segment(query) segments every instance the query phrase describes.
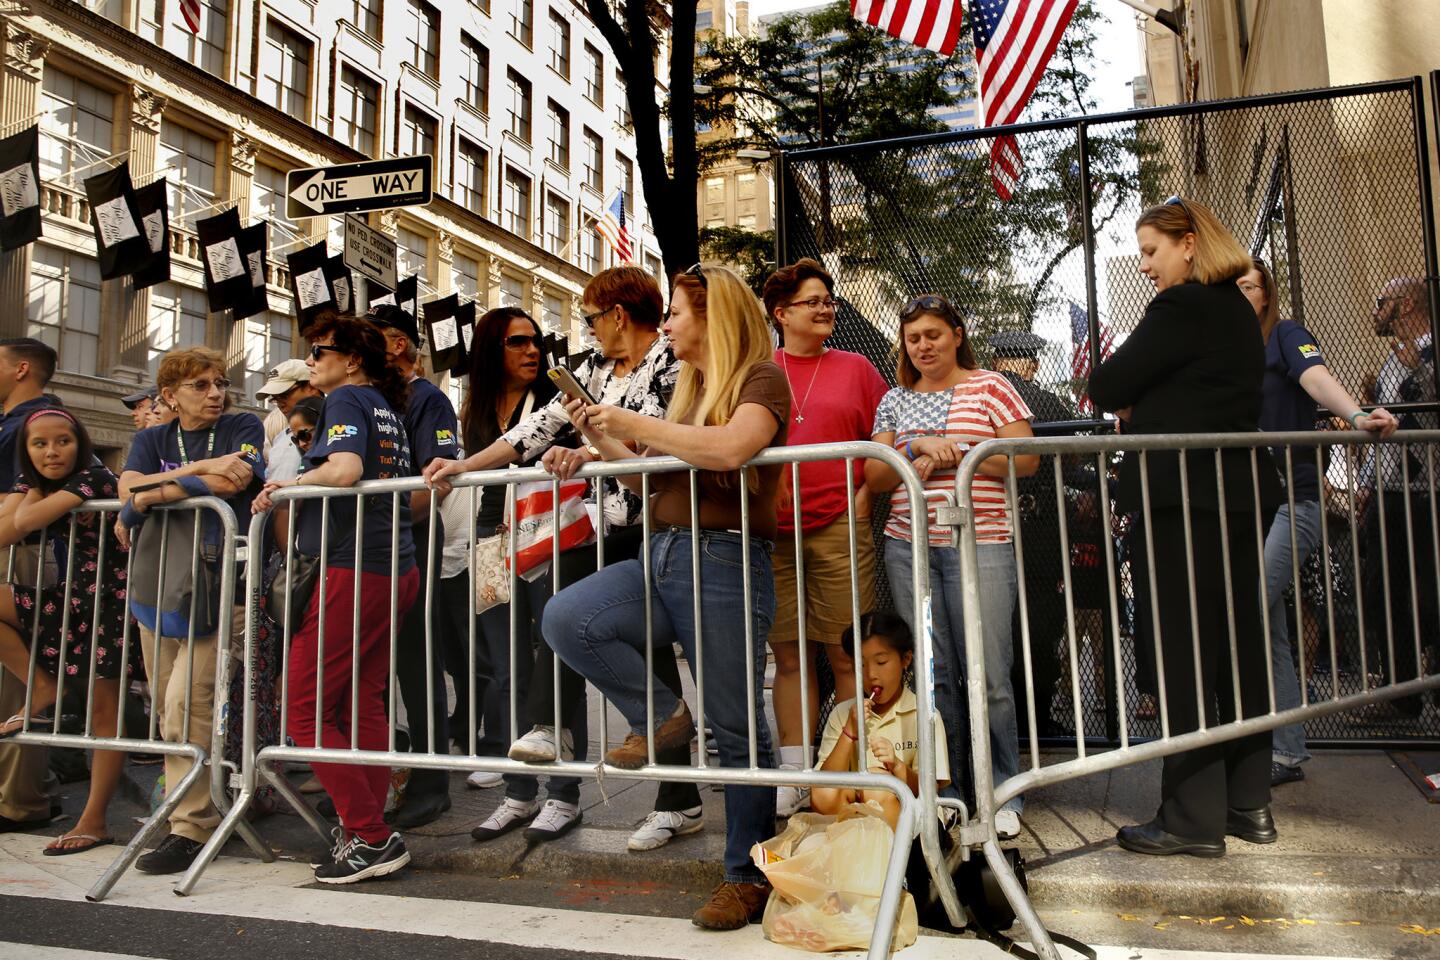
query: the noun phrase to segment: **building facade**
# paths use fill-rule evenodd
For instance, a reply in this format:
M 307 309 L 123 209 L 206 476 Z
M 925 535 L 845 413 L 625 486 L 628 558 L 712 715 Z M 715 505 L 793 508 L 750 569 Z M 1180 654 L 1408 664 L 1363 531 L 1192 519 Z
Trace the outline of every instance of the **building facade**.
M 696 187 L 700 227 L 733 227 L 760 232 L 773 229 L 773 164 L 764 160 L 757 161 L 736 157 L 727 159 L 702 172 Z M 753 26 L 747 0 L 697 0 L 697 57 L 703 56 L 705 42 L 716 37 L 751 37 Z M 697 129 L 697 139 L 701 144 L 732 135 L 731 131 L 718 131 L 703 123 Z
M 613 254 L 590 226 L 617 191 L 622 189 L 637 260 L 659 273 L 658 250 L 638 186 L 623 76 L 581 2 L 574 0 L 344 0 L 202 0 L 199 32 L 187 29 L 178 4 L 146 0 L 31 0 L 0 16 L 6 55 L 0 90 L 0 133 L 40 123 L 43 238 L 0 260 L 0 336 L 39 336 L 61 353 L 55 391 L 85 415 L 102 449 L 123 449 L 132 431 L 119 397 L 152 380 L 161 355 L 176 345 L 208 344 L 224 351 L 238 399 L 248 403 L 275 361 L 301 354 L 285 267 L 285 254 L 323 238 L 339 253 L 344 223 L 338 216 L 289 220 L 284 213 L 287 171 L 375 157 L 432 155 L 436 198 L 430 205 L 370 214 L 368 221 L 397 240 L 400 275 L 419 273 L 421 301 L 455 291 L 485 308 L 522 305 L 550 331 L 577 336 L 579 292 L 590 275 L 612 264 Z M 125 159 L 137 186 L 164 177 L 169 183 L 172 280 L 138 292 L 127 278 L 101 282 L 83 180 Z M 269 220 L 269 312 L 240 322 L 208 311 L 193 224 L 233 205 L 245 221 Z

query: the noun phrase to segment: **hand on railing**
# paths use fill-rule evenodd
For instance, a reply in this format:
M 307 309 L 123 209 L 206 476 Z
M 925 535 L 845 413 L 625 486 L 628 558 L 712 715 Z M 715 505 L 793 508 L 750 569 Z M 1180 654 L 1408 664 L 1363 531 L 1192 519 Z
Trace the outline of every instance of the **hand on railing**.
M 552 447 L 542 457 L 541 464 L 547 471 L 563 482 L 568 480 L 586 464 L 598 459 L 585 449 L 573 449 L 561 447 Z
M 1354 426 L 1359 430 L 1378 433 L 1381 439 L 1388 439 L 1399 427 L 1398 419 L 1382 407 L 1378 407 L 1368 413 L 1355 418 Z
M 421 473 L 422 478 L 434 491 L 443 496 L 449 494 L 452 489 L 452 485 L 448 478 L 465 472 L 465 461 L 436 458 L 424 467 Z
M 262 513 L 270 509 L 273 505 L 272 494 L 282 487 L 295 485 L 299 483 L 299 478 L 287 480 L 275 481 L 268 481 L 252 502 L 252 514 Z

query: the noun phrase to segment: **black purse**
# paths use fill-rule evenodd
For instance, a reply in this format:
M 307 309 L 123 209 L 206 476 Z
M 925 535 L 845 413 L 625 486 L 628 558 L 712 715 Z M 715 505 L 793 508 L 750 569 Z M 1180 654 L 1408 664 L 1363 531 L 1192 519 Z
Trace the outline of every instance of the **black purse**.
M 267 609 L 272 619 L 283 628 L 286 623 L 287 608 L 296 611 L 290 622 L 290 630 L 296 629 L 307 608 L 322 566 L 320 557 L 303 554 L 298 551 L 291 553 L 289 569 L 283 558 L 270 585 L 267 595 Z

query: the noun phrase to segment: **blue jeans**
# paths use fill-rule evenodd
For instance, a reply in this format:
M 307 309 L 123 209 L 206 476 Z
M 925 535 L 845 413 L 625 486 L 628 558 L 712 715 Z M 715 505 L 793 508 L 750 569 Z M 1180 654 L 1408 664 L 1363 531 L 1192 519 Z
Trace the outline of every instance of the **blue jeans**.
M 1271 657 L 1275 687 L 1275 704 L 1277 712 L 1301 706 L 1300 684 L 1292 653 L 1286 614 L 1285 590 L 1294 582 L 1291 542 L 1291 507 L 1286 503 L 1279 508 L 1267 534 L 1264 550 L 1265 576 L 1269 609 Z M 1303 566 L 1320 543 L 1322 518 L 1319 500 L 1296 500 L 1294 514 L 1294 526 L 1296 554 L 1294 563 Z M 1297 766 L 1309 758 L 1303 724 L 1293 724 L 1273 730 L 1272 759 L 1286 766 Z M 1303 630 L 1303 621 L 1296 624 Z
M 981 606 L 992 775 L 995 785 L 1021 772 L 1015 702 L 1011 679 L 1013 658 L 1012 619 L 1017 597 L 1016 571 L 1012 544 L 977 544 L 979 590 Z M 966 662 L 960 552 L 956 548 L 929 547 L 931 603 L 934 640 L 934 675 L 936 708 L 945 724 L 952 780 L 960 784 L 966 766 L 969 726 L 964 720 L 967 703 L 962 684 Z M 886 537 L 884 558 L 893 601 L 899 614 L 915 631 L 912 615 L 914 592 L 911 565 L 911 542 Z M 1023 797 L 1016 796 L 1003 806 L 1018 813 L 1023 807 Z
M 731 532 L 700 530 L 700 583 L 695 582 L 691 553 L 693 534 L 689 529 L 672 528 L 651 536 L 652 643 L 657 647 L 679 641 L 693 675 L 697 661 L 693 601 L 698 591 L 702 601 L 703 664 L 705 717 L 718 741 L 721 767 L 749 767 L 748 726 L 752 710 L 756 718 L 757 764 L 764 769 L 775 766 L 763 703 L 766 638 L 773 619 L 775 603 L 769 541 L 750 538 L 752 658 L 746 663 L 742 617 L 745 609 L 741 536 Z M 608 566 L 558 593 L 546 607 L 542 625 L 543 637 L 560 658 L 597 687 L 625 718 L 632 732 L 642 735 L 647 731 L 644 597 L 648 591 L 641 560 L 629 560 Z M 730 882 L 757 883 L 765 879 L 750 859 L 750 847 L 774 834 L 776 790 L 772 787 L 727 786 L 725 790 L 726 833 L 725 878 Z M 661 680 L 654 680 L 654 715 L 657 725 L 673 714 L 680 702 Z M 754 701 L 746 705 L 746 673 L 753 677 Z

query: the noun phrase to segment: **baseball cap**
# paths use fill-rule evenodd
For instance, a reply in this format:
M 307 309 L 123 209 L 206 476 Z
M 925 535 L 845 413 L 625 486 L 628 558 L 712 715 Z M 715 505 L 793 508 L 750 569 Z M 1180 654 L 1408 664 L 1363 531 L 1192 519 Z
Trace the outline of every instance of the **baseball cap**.
M 311 374 L 310 368 L 304 360 L 296 359 L 287 359 L 269 371 L 267 381 L 256 393 L 257 397 L 270 397 L 284 394 L 297 385 L 309 383 Z
M 988 337 L 988 342 L 997 357 L 1006 357 L 1035 359 L 1046 343 L 1045 339 L 1029 331 L 1009 330 L 999 332 Z
M 366 320 L 380 327 L 391 327 L 403 334 L 417 346 L 421 345 L 417 321 L 409 312 L 394 304 L 387 303 L 371 307 L 365 316 Z
M 152 386 L 131 394 L 121 398 L 121 402 L 130 410 L 134 410 L 138 405 L 146 400 L 152 400 L 158 395 L 158 389 Z

